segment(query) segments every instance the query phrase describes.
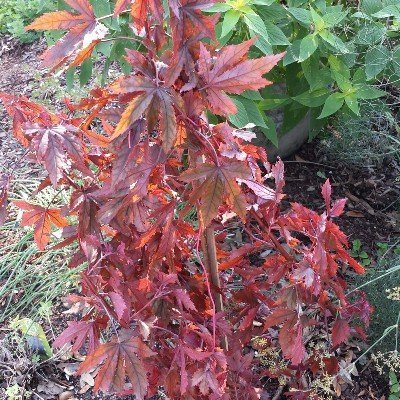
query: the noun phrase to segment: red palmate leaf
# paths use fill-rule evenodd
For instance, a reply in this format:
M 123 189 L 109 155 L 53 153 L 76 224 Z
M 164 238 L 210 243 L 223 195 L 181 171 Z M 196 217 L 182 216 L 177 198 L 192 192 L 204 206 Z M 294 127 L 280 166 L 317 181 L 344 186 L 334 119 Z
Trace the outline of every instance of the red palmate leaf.
M 286 358 L 291 360 L 293 366 L 297 366 L 303 361 L 306 351 L 304 346 L 303 333 L 303 327 L 299 324 L 294 327 L 290 324 L 286 323 L 282 328 L 279 333 L 279 340 L 282 350 L 283 354 Z
M 102 344 L 92 353 L 88 355 L 78 370 L 79 373 L 86 373 L 103 364 L 100 369 L 95 379 L 94 391 L 100 391 L 104 392 L 114 392 L 121 393 L 125 388 L 126 377 L 132 386 L 132 391 L 138 400 L 143 400 L 147 392 L 149 383 L 148 382 L 147 373 L 143 360 L 156 354 L 147 347 L 140 338 L 129 336 L 126 332 L 121 336 L 126 336 L 125 338 L 115 339 L 108 343 Z
M 160 129 L 162 133 L 163 143 L 163 147 L 166 153 L 171 149 L 175 142 L 177 135 L 177 129 L 175 111 L 174 107 L 180 106 L 177 103 L 177 98 L 171 88 L 162 85 L 158 82 L 156 77 L 141 76 L 135 75 L 121 80 L 111 88 L 117 93 L 128 93 L 137 94 L 133 100 L 131 100 L 124 112 L 117 126 L 111 139 L 115 139 L 123 133 L 130 127 L 145 113 L 149 122 L 148 130 L 151 131 L 159 118 L 160 123 Z M 154 70 L 146 69 L 146 72 L 156 74 Z M 143 65 L 142 71 L 147 66 Z M 133 51 L 129 54 L 133 57 Z
M 332 343 L 334 347 L 338 346 L 349 338 L 350 334 L 350 327 L 346 319 L 338 318 L 334 323 L 332 329 Z
M 332 192 L 331 185 L 329 179 L 327 179 L 322 187 L 322 188 L 321 192 L 324 199 L 326 208 L 328 213 L 329 214 L 331 202 L 331 196 Z
M 121 12 L 126 10 L 130 4 L 131 4 L 132 0 L 117 0 L 115 4 L 114 12 L 114 16 L 121 14 Z
M 202 11 L 212 6 L 219 1 L 216 0 L 170 0 L 170 7 L 172 11 L 172 26 L 174 38 L 176 43 L 182 43 L 191 36 L 193 29 L 195 33 L 201 33 L 204 35 L 213 39 L 215 38 L 215 26 L 219 18 L 219 14 L 211 16 L 205 15 Z
M 204 396 L 208 395 L 210 391 L 217 395 L 221 395 L 220 385 L 216 377 L 216 373 L 209 368 L 203 370 L 199 369 L 193 374 L 192 381 L 192 386 L 198 386 L 201 394 Z
M 144 27 L 150 15 L 159 23 L 162 21 L 162 6 L 160 0 L 136 0 L 132 2 L 131 11 L 131 15 L 136 27 L 140 31 Z
M 200 199 L 200 217 L 203 224 L 207 226 L 218 213 L 218 208 L 224 200 L 240 218 L 245 220 L 246 216 L 246 201 L 240 187 L 235 179 L 247 179 L 251 177 L 250 169 L 244 164 L 240 162 L 232 161 L 220 165 L 208 164 L 204 164 L 193 169 L 189 169 L 178 177 L 185 182 L 202 181 L 192 196 L 192 203 Z
M 286 53 L 282 53 L 255 59 L 246 59 L 247 53 L 255 39 L 251 39 L 238 45 L 230 45 L 223 48 L 214 63 L 210 53 L 203 44 L 200 44 L 200 55 L 198 63 L 200 77 L 202 78 L 203 84 L 200 90 L 205 91 L 207 100 L 212 110 L 216 113 L 221 115 L 234 114 L 237 110 L 235 105 L 226 93 L 238 94 L 242 93 L 246 90 L 257 90 L 272 83 L 261 76 L 270 71 Z
M 92 6 L 88 0 L 65 0 L 68 5 L 79 13 L 73 14 L 66 11 L 58 11 L 42 15 L 25 28 L 28 30 L 55 30 L 59 29 L 68 30 L 68 33 L 58 41 L 42 55 L 43 61 L 43 66 L 48 67 L 54 65 L 58 66 L 65 62 L 70 56 L 81 48 L 87 48 L 95 41 L 104 37 L 108 31 L 104 25 L 97 21 Z M 82 55 L 77 59 L 81 61 L 84 59 Z
M 44 250 L 49 241 L 51 233 L 51 229 L 53 225 L 59 228 L 67 227 L 68 223 L 67 219 L 62 216 L 60 209 L 46 208 L 39 205 L 35 205 L 22 200 L 18 200 L 13 203 L 24 211 L 21 224 L 23 226 L 34 226 L 34 238 L 39 250 Z
M 135 215 L 139 210 L 131 207 L 147 196 L 150 177 L 157 165 L 163 161 L 161 149 L 157 146 L 149 147 L 147 142 L 143 144 L 135 146 L 134 150 L 129 155 L 127 161 L 128 163 L 126 168 L 116 170 L 117 174 L 111 176 L 102 189 L 96 192 L 93 196 L 97 198 L 102 205 L 98 213 L 98 221 L 101 223 L 108 223 L 120 213 L 121 219 L 126 224 L 129 220 L 132 224 L 135 219 Z M 117 163 L 121 167 L 125 164 Z M 130 211 L 124 214 L 126 210 Z
M 94 351 L 99 344 L 99 340 L 101 331 L 105 328 L 107 324 L 105 318 L 99 318 L 94 320 L 84 321 L 75 322 L 75 321 L 68 322 L 68 328 L 61 333 L 56 339 L 53 344 L 54 347 L 61 347 L 68 343 L 73 343 L 72 351 L 75 352 L 81 349 L 84 345 L 87 340 L 88 342 L 88 352 L 91 353 Z
M 264 322 L 264 330 L 265 330 L 271 327 L 280 325 L 288 320 L 294 320 L 297 318 L 297 314 L 294 310 L 286 309 L 275 309 L 272 314 L 267 317 Z
M 63 171 L 68 170 L 73 166 L 88 175 L 90 175 L 90 171 L 84 162 L 85 156 L 82 143 L 77 135 L 78 129 L 71 125 L 58 125 L 46 127 L 41 127 L 38 123 L 25 128 L 25 133 L 33 137 L 32 141 L 32 145 L 36 152 L 38 161 L 44 163 L 49 174 L 50 179 L 54 187 L 63 176 Z

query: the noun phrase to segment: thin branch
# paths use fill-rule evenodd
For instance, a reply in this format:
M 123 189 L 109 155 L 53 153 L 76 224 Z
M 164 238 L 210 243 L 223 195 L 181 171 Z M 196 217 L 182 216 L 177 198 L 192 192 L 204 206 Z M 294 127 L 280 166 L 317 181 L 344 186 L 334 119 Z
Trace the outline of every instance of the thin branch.
M 266 223 L 262 220 L 255 210 L 252 208 L 250 213 L 261 227 L 264 229 L 266 234 L 268 235 L 278 251 L 285 257 L 287 261 L 294 262 L 296 262 L 296 260 L 291 254 L 290 255 L 275 236 L 270 230 Z

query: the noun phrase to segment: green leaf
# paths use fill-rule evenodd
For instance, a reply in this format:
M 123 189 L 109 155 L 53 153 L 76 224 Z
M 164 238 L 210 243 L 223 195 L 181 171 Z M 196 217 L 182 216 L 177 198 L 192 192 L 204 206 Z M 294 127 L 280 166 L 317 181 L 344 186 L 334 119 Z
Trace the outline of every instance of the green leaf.
M 241 96 L 251 100 L 259 101 L 257 100 L 263 100 L 263 98 L 258 90 L 252 91 L 254 90 L 247 90 L 242 93 L 241 92 Z
M 105 60 L 104 67 L 102 72 L 101 81 L 101 86 L 104 86 L 108 79 L 109 70 L 111 65 L 111 61 L 110 58 L 108 58 Z
M 90 58 L 88 59 L 87 59 L 82 63 L 79 78 L 81 87 L 83 87 L 90 79 L 92 75 L 93 67 L 93 62 L 91 58 Z
M 329 55 L 328 60 L 330 66 L 333 73 L 335 77 L 338 73 L 344 77 L 348 80 L 349 80 L 351 75 L 349 67 L 338 57 L 333 55 Z
M 344 102 L 344 98 L 342 93 L 334 93 L 328 97 L 326 101 L 322 111 L 319 117 L 317 118 L 320 119 L 325 118 L 335 113 L 343 106 Z
M 386 33 L 386 28 L 380 25 L 374 24 L 368 24 L 359 31 L 354 38 L 354 43 L 369 46 L 380 42 L 384 37 Z
M 19 329 L 24 336 L 26 336 L 28 343 L 34 350 L 39 350 L 36 348 L 40 347 L 43 349 L 48 358 L 52 358 L 53 353 L 46 337 L 45 333 L 43 329 L 40 325 L 29 318 L 23 318 L 12 321 L 11 327 L 15 329 Z
M 287 3 L 289 7 L 297 7 L 305 5 L 305 3 L 308 3 L 308 0 L 288 0 Z
M 354 241 L 353 239 L 352 246 L 353 250 L 357 252 L 361 249 L 362 244 L 360 240 L 359 239 L 355 239 Z
M 348 10 L 346 11 L 338 11 L 330 12 L 323 16 L 323 20 L 325 21 L 325 26 L 329 27 L 333 27 L 337 25 L 342 21 L 345 19 L 348 14 Z
M 399 382 L 398 381 L 396 374 L 395 375 L 394 371 L 390 370 L 389 373 L 390 384 L 393 385 Z
M 261 50 L 264 54 L 273 54 L 273 50 L 270 42 L 269 41 L 269 35 L 266 27 L 261 17 L 253 12 L 254 13 L 245 14 L 243 17 L 245 23 L 248 27 L 251 35 L 251 37 L 255 36 L 259 37 L 255 43 L 255 46 Z
M 230 31 L 225 37 L 222 37 L 221 33 L 222 29 L 222 24 L 220 21 L 216 26 L 216 34 L 218 39 L 221 46 L 223 46 L 228 43 L 230 39 L 234 33 L 234 31 Z
M 207 8 L 203 10 L 204 12 L 209 13 L 225 12 L 233 8 L 229 5 L 225 3 L 217 3 L 212 6 Z
M 322 106 L 325 102 L 329 95 L 329 93 L 328 89 L 324 88 L 313 91 L 307 91 L 297 96 L 293 97 L 294 100 L 305 106 L 313 108 L 313 107 L 317 107 Z
M 298 61 L 301 62 L 307 59 L 317 50 L 318 46 L 318 40 L 316 35 L 312 34 L 305 37 L 301 40 L 300 45 L 300 51 Z
M 373 14 L 373 17 L 378 18 L 385 18 L 394 17 L 398 19 L 400 19 L 400 5 L 388 5 L 381 10 Z
M 251 14 L 245 14 L 244 16 L 244 20 L 249 29 L 262 36 L 262 38 L 268 42 L 270 45 L 269 39 L 269 35 L 266 27 L 263 20 L 262 20 L 260 16 L 254 13 L 249 13 Z
M 279 107 L 283 107 L 283 106 L 288 104 L 291 102 L 291 98 L 287 95 L 283 93 L 274 93 L 270 94 L 270 93 L 265 95 L 268 96 L 268 97 L 258 103 L 258 106 L 260 109 L 265 111 L 275 109 Z
M 327 11 L 327 1 L 325 0 L 313 0 L 314 4 L 317 8 L 318 10 L 321 14 L 325 14 Z M 328 2 L 331 3 L 331 1 Z
M 256 6 L 257 10 L 257 13 L 262 17 L 264 21 L 270 21 L 277 22 L 275 21 L 285 20 L 286 23 L 287 14 L 286 11 L 282 4 L 274 3 L 267 7 L 262 7 Z
M 66 73 L 65 76 L 67 87 L 67 91 L 71 91 L 74 86 L 74 80 L 76 71 L 76 67 L 72 67 L 74 68 L 69 68 Z
M 381 0 L 362 0 L 360 6 L 360 10 L 365 13 L 369 15 L 371 15 L 381 10 L 383 6 Z
M 264 23 L 268 33 L 268 42 L 272 45 L 290 45 L 290 43 L 281 29 L 276 25 L 268 21 L 264 21 Z
M 241 14 L 239 11 L 231 9 L 224 14 L 223 20 L 222 22 L 221 37 L 223 37 L 230 33 L 235 27 L 240 18 Z
M 325 22 L 321 15 L 320 15 L 311 7 L 310 6 L 310 11 L 312 19 L 313 22 L 315 26 L 315 30 L 318 32 L 322 31 L 325 27 Z
M 106 15 L 110 15 L 112 13 L 111 6 L 110 2 L 107 0 L 93 0 L 92 3 L 94 13 L 97 18 L 102 17 Z M 115 30 L 119 30 L 119 24 L 117 19 L 113 18 L 109 17 L 111 18 L 106 18 L 102 20 L 102 23 L 108 27 L 109 27 Z
M 311 25 L 313 21 L 312 18 L 310 11 L 307 10 L 302 8 L 290 8 L 290 6 L 287 10 L 293 18 L 294 18 L 299 22 L 307 27 Z
M 102 54 L 107 58 L 110 57 L 111 53 L 112 43 L 111 41 L 106 41 L 108 42 L 100 42 L 100 43 L 96 45 L 96 51 L 101 53 Z
M 264 118 L 266 127 L 261 127 L 261 130 L 267 139 L 268 139 L 272 142 L 275 147 L 278 147 L 279 142 L 278 141 L 278 137 L 275 122 L 270 117 L 266 116 Z
M 392 59 L 392 64 L 395 71 L 398 76 L 400 76 L 400 46 L 397 46 L 397 47 L 393 52 L 391 59 Z
M 275 1 L 276 0 L 252 0 L 252 4 L 268 6 L 272 5 Z
M 379 98 L 386 95 L 386 92 L 367 85 L 356 85 L 355 87 L 357 91 L 356 90 L 356 95 L 358 99 L 366 100 L 370 100 Z
M 319 69 L 320 64 L 319 62 L 319 58 L 313 56 L 301 63 L 302 69 L 305 77 L 310 86 L 310 89 L 313 91 L 320 88 L 324 88 L 328 86 L 333 81 L 330 70 L 327 66 L 322 69 Z
M 345 97 L 345 101 L 350 110 L 357 115 L 361 114 L 360 113 L 359 110 L 359 106 L 356 94 L 354 93 L 350 93 L 352 94 L 347 94 Z
M 339 51 L 344 54 L 349 52 L 348 48 L 346 46 L 342 40 L 337 36 L 333 34 L 327 30 L 323 30 L 319 32 L 320 37 L 326 42 Z
M 365 68 L 367 80 L 370 80 L 375 77 L 381 72 L 383 71 L 387 64 L 390 59 L 391 54 L 389 50 L 385 46 L 381 45 L 377 45 L 368 50 L 365 56 Z
M 332 74 L 338 85 L 340 89 L 344 92 L 351 90 L 352 86 L 350 82 L 350 70 L 348 66 L 340 59 L 336 56 L 330 55 L 328 59 Z
M 353 75 L 353 84 L 365 84 L 366 80 L 366 78 L 365 71 L 361 68 L 357 68 Z
M 254 101 L 240 96 L 232 96 L 232 100 L 233 100 L 238 110 L 236 114 L 229 115 L 228 119 L 235 127 L 242 128 L 250 123 L 254 124 L 260 127 L 266 127 L 263 116 L 257 106 Z
M 287 49 L 287 53 L 283 59 L 283 65 L 286 66 L 293 63 L 298 61 L 299 57 L 300 50 L 300 46 L 301 40 L 297 40 L 292 43 L 292 45 Z

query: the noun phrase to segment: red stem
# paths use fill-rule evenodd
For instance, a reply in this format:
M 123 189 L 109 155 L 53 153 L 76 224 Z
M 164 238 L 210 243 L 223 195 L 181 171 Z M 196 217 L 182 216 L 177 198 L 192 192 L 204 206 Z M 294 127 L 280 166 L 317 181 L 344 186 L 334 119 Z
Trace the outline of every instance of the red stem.
M 296 259 L 290 254 L 289 254 L 283 246 L 271 231 L 267 224 L 263 221 L 254 209 L 252 207 L 251 212 L 251 214 L 257 222 L 265 231 L 271 240 L 278 251 L 284 256 L 286 260 L 292 262 L 296 262 Z

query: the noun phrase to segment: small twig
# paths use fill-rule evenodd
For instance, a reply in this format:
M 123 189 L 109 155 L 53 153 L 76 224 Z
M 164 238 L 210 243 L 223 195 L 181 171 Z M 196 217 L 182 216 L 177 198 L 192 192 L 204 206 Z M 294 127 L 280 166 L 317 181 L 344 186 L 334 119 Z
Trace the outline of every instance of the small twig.
M 142 43 L 142 40 L 138 38 L 125 36 L 122 36 L 118 37 L 114 37 L 100 40 L 102 41 L 100 42 L 108 42 L 116 40 L 130 40 L 135 41 L 141 43 Z
M 282 393 L 285 386 L 280 386 L 275 393 L 275 394 L 272 399 L 273 400 L 278 400 L 280 397 Z
M 314 162 L 303 160 L 285 160 L 285 164 L 288 163 L 298 163 L 309 164 L 326 167 L 327 168 L 336 170 L 339 167 L 335 167 L 330 165 Z
M 33 394 L 39 398 L 39 399 L 44 400 L 46 400 L 44 398 L 40 396 L 37 392 L 33 391 Z
M 296 260 L 291 254 L 290 255 L 275 236 L 270 230 L 269 228 L 260 217 L 254 209 L 251 209 L 251 214 L 257 222 L 262 228 L 264 228 L 265 232 L 270 238 L 276 248 L 286 259 L 286 260 L 291 262 L 295 262 Z
M 108 18 L 115 17 L 114 14 L 115 13 L 110 13 L 112 14 L 108 14 L 97 18 L 97 21 L 100 21 Z M 118 14 L 129 13 L 132 11 L 130 9 L 127 9 L 122 11 Z

